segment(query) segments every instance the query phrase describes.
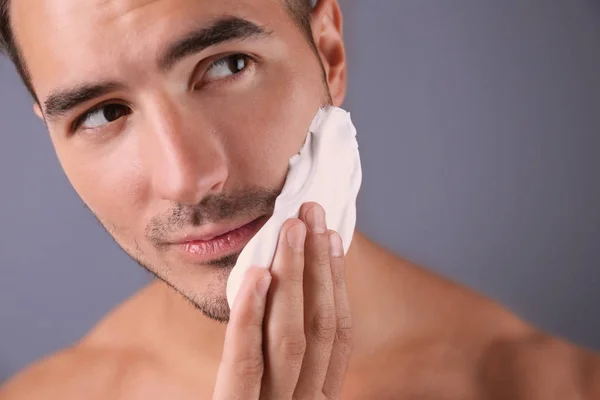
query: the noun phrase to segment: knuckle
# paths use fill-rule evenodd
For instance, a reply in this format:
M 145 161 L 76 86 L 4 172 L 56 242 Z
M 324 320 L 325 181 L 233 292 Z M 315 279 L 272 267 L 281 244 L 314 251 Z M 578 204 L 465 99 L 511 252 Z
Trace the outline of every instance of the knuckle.
M 292 361 L 301 361 L 303 358 L 307 347 L 307 343 L 304 335 L 285 336 L 281 341 L 280 346 L 280 354 L 286 359 Z
M 311 264 L 311 268 L 314 268 L 320 270 L 325 270 L 330 268 L 330 261 L 329 248 L 327 243 L 322 243 L 321 239 L 313 239 L 311 247 L 307 253 L 307 261 Z M 327 240 L 327 238 L 324 239 Z
M 337 352 L 341 355 L 343 359 L 348 359 L 350 356 L 352 352 L 353 348 L 353 344 L 351 340 L 346 340 L 342 341 L 340 340 L 336 340 L 338 341 L 334 344 L 334 348 L 335 347 Z
M 332 308 L 331 310 L 321 310 L 312 318 L 311 323 L 311 333 L 319 340 L 328 341 L 334 339 L 336 334 L 337 328 L 337 324 L 335 316 L 335 312 Z
M 349 315 L 338 320 L 335 334 L 336 338 L 336 341 L 342 345 L 351 345 L 353 336 L 353 324 L 352 319 Z
M 262 376 L 264 371 L 264 365 L 263 360 L 261 356 L 255 356 L 246 358 L 235 360 L 233 367 L 236 373 L 239 378 L 253 378 Z

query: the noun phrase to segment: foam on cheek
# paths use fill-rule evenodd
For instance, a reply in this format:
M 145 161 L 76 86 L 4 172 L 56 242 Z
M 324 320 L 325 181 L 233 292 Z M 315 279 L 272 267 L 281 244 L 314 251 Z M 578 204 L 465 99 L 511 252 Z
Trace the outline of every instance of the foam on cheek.
M 313 201 L 322 205 L 325 209 L 328 228 L 337 231 L 342 238 L 345 252 L 347 252 L 352 239 L 356 223 L 356 201 L 362 180 L 362 173 L 355 128 L 348 112 L 336 107 L 330 107 L 319 110 L 311 125 L 305 142 L 299 153 L 290 159 L 290 168 L 282 192 L 276 200 L 273 215 L 242 251 L 230 275 L 227 285 L 227 299 L 231 307 L 242 283 L 245 272 L 252 266 L 270 268 L 274 255 L 280 231 L 284 222 L 290 218 L 297 218 L 301 204 Z

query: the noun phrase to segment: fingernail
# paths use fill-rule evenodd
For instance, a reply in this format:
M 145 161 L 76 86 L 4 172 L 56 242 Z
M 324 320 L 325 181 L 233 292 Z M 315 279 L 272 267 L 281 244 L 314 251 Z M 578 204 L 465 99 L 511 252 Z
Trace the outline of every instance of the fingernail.
M 290 247 L 301 252 L 304 248 L 306 233 L 306 229 L 303 223 L 298 223 L 287 231 L 287 240 Z
M 333 233 L 329 235 L 330 251 L 331 255 L 334 257 L 339 257 L 343 256 L 343 251 L 344 253 L 342 239 L 338 233 Z
M 260 279 L 256 284 L 256 290 L 257 294 L 261 297 L 265 297 L 268 291 L 272 279 L 271 274 Z
M 309 210 L 307 217 L 307 221 L 310 228 L 313 233 L 320 234 L 324 234 L 326 231 L 326 222 L 325 215 L 324 211 L 321 206 L 315 206 Z

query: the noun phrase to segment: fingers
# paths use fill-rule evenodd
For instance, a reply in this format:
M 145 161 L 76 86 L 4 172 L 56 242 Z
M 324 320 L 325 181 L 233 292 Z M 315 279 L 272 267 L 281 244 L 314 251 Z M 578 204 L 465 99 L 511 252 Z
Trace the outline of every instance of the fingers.
M 336 332 L 331 355 L 329 366 L 323 387 L 323 394 L 330 399 L 336 399 L 340 398 L 352 347 L 352 321 L 346 283 L 346 276 L 343 245 L 340 234 L 330 231 L 329 236 L 331 252 L 330 253 L 330 262 L 332 274 L 334 299 L 336 308 Z
M 259 398 L 264 367 L 263 348 L 263 322 L 266 305 L 266 299 L 271 277 L 268 270 L 260 268 L 252 268 L 246 273 L 244 281 L 231 311 L 230 320 L 227 328 L 223 353 L 218 372 L 213 396 L 213 400 L 230 400 L 244 398 Z
M 273 277 L 272 288 L 267 304 L 265 333 L 265 341 L 266 366 L 262 392 L 263 398 L 272 399 L 291 399 L 298 380 L 306 346 L 306 339 L 304 333 L 304 315 L 303 280 L 305 255 L 304 248 L 306 233 L 305 225 L 300 220 L 290 220 L 285 223 L 281 232 L 271 271 Z
M 282 228 L 270 274 L 272 278 L 270 294 L 266 297 L 267 285 L 263 291 L 257 291 L 257 282 L 264 271 L 250 270 L 234 306 L 226 336 L 225 348 L 216 383 L 214 399 L 221 400 L 243 398 L 285 399 L 328 398 L 339 398 L 347 368 L 351 345 L 351 319 L 345 279 L 344 254 L 341 239 L 337 233 L 327 230 L 324 211 L 321 206 L 311 203 L 302 207 L 299 220 L 288 220 Z
M 307 346 L 297 387 L 294 394 L 295 398 L 302 399 L 315 398 L 315 393 L 321 393 L 327 373 L 336 331 L 336 309 L 335 309 L 332 272 L 330 267 L 329 242 L 324 211 L 322 207 L 314 203 L 304 205 L 300 212 L 301 219 L 307 222 L 308 231 L 305 249 L 304 292 L 304 327 Z

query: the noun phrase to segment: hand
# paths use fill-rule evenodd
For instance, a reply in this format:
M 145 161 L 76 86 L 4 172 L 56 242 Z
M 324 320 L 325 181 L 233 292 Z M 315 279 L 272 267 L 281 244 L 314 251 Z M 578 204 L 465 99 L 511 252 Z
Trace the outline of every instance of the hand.
M 213 400 L 309 400 L 339 399 L 346 371 L 351 348 L 351 318 L 346 288 L 343 250 L 339 234 L 327 230 L 323 208 L 315 203 L 307 203 L 300 209 L 300 218 L 287 221 L 282 228 L 271 270 L 253 268 L 249 270 L 231 311 L 222 358 L 217 377 Z

